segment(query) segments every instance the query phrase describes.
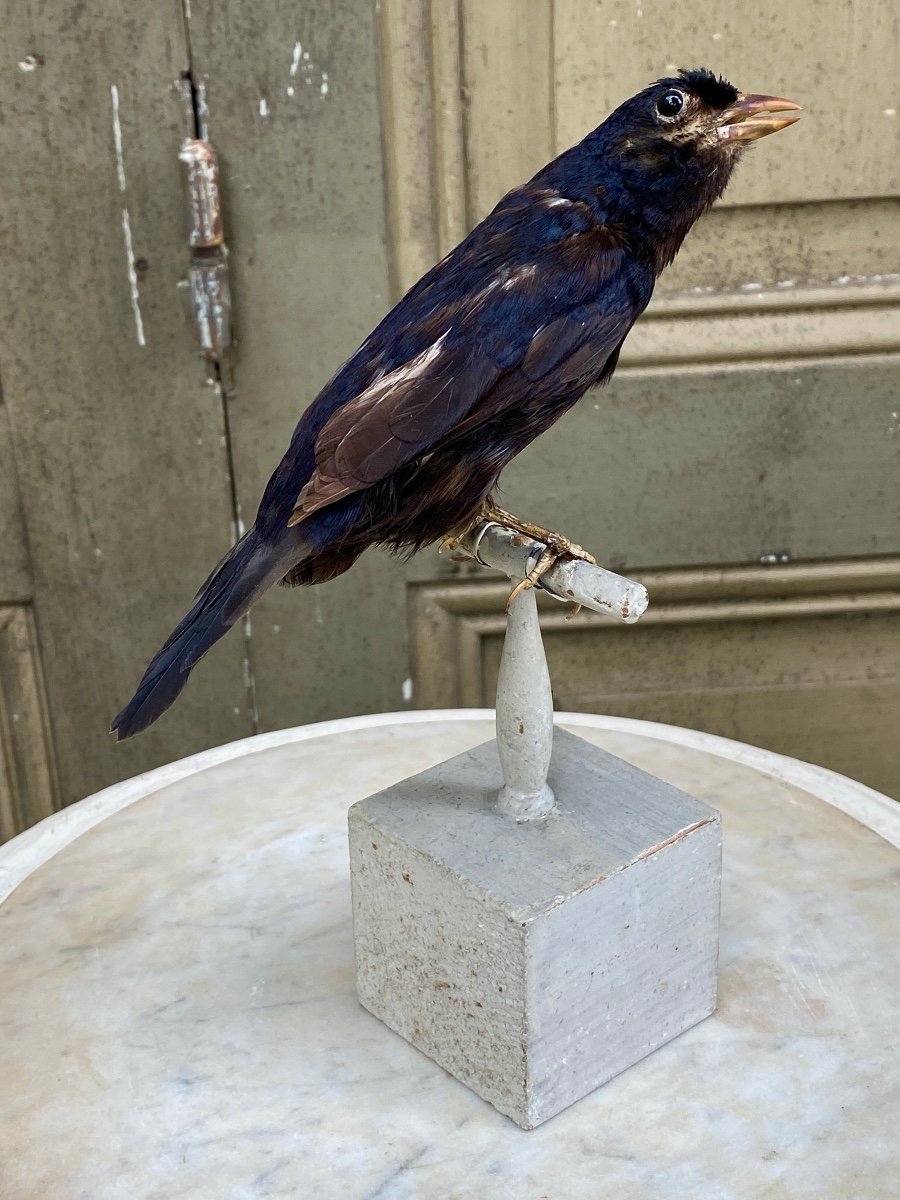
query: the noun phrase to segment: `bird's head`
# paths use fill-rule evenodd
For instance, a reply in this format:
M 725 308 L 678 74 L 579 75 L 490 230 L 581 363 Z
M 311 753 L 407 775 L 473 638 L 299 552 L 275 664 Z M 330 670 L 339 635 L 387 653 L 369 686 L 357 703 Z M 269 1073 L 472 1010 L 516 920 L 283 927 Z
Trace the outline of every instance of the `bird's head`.
M 621 106 L 610 119 L 611 123 L 621 125 L 625 140 L 631 140 L 634 150 L 676 159 L 687 154 L 711 156 L 721 161 L 733 160 L 736 153 L 750 142 L 786 127 L 799 119 L 800 106 L 791 100 L 759 94 L 743 94 L 727 81 L 704 69 L 689 71 L 683 69 L 678 76 L 661 79 Z
M 653 225 L 671 224 L 678 243 L 664 255 L 669 260 L 687 229 L 723 192 L 740 155 L 751 142 L 790 125 L 798 119 L 800 106 L 790 100 L 765 95 L 741 93 L 730 83 L 706 69 L 681 71 L 677 76 L 661 79 L 625 102 L 586 140 L 600 150 L 605 162 L 617 164 L 622 193 L 618 198 L 628 210 L 644 210 Z

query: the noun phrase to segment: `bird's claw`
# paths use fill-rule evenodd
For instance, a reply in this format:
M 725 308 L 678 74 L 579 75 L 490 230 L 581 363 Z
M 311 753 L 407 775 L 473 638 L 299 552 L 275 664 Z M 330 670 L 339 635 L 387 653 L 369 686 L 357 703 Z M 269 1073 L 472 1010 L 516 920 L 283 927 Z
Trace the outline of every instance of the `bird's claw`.
M 576 558 L 596 566 L 597 561 L 594 556 L 562 535 L 542 530 L 544 546 L 534 566 L 528 573 L 511 591 L 506 604 L 507 614 L 519 595 L 539 584 L 540 580 L 560 560 L 566 558 Z M 571 620 L 581 611 L 582 605 L 576 603 L 565 619 Z
M 579 559 L 597 566 L 597 560 L 592 554 L 563 535 L 521 519 L 494 504 L 491 500 L 487 498 L 482 505 L 475 522 L 495 523 L 540 543 L 541 549 L 535 565 L 528 573 L 511 591 L 506 604 L 507 614 L 515 601 L 523 592 L 536 586 L 544 575 L 560 560 L 566 558 Z M 570 620 L 577 616 L 583 606 L 574 602 L 572 608 L 565 619 Z

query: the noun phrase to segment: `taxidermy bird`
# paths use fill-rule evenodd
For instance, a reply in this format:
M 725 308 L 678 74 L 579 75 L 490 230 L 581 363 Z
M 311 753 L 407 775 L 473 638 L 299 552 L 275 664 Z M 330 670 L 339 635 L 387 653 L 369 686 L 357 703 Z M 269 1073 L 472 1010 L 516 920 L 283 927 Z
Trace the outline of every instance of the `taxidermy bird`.
M 561 537 L 515 518 L 492 505 L 491 496 L 503 468 L 593 386 L 611 378 L 623 341 L 650 300 L 657 276 L 672 261 L 693 223 L 721 195 L 745 146 L 796 121 L 799 106 L 786 99 L 743 93 L 705 69 L 661 79 L 622 104 L 596 130 L 508 194 L 456 248 L 413 287 L 329 381 L 299 420 L 287 451 L 265 489 L 254 524 L 212 571 L 192 607 L 151 662 L 134 696 L 112 723 L 120 740 L 145 729 L 175 701 L 197 661 L 279 579 L 291 585 L 320 584 L 346 571 L 367 547 L 378 544 L 406 553 L 464 530 L 480 519 L 492 519 L 545 541 L 554 556 L 587 554 Z

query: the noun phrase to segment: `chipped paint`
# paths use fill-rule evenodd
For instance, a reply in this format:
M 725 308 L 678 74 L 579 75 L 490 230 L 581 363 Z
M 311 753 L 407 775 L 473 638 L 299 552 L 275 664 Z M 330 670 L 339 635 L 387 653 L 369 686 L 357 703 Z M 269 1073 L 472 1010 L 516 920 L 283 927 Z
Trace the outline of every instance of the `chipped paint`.
M 41 63 L 41 59 L 37 56 L 33 54 L 29 54 L 17 63 L 20 72 L 27 73 L 34 72 Z
M 685 294 L 711 296 L 732 297 L 741 293 L 769 292 L 773 290 L 786 292 L 793 289 L 826 288 L 845 288 L 858 285 L 867 286 L 875 284 L 895 284 L 900 281 L 900 273 L 873 273 L 871 274 L 845 274 L 827 279 L 815 279 L 799 280 L 795 278 L 783 279 L 765 283 L 753 281 L 745 283 L 737 287 L 719 287 L 712 285 L 698 285 L 685 289 Z
M 268 117 L 269 113 L 268 100 L 264 97 L 260 97 L 259 102 L 258 109 L 260 117 L 264 119 Z
M 120 120 L 119 101 L 119 95 L 117 85 L 113 84 L 110 88 L 112 109 L 112 120 L 117 179 L 120 192 L 125 193 L 127 184 L 124 164 L 123 143 Z
M 122 209 L 122 226 L 126 252 L 127 270 L 136 335 L 139 346 L 144 347 L 146 343 L 140 301 L 138 279 L 134 264 L 134 255 L 129 212 L 127 208 Z
M 196 104 L 197 137 L 202 140 L 209 141 L 209 110 L 207 97 L 206 84 L 203 79 L 194 85 L 194 93 Z
M 412 678 L 408 677 L 403 680 L 401 687 L 401 694 L 402 700 L 406 703 L 410 703 L 413 698 L 413 683 Z
M 318 89 L 321 97 L 327 97 L 331 87 L 329 73 L 318 69 L 312 59 L 309 51 L 303 49 L 302 43 L 298 40 L 294 43 L 289 70 L 289 81 L 285 88 L 286 95 L 290 98 L 295 95 L 295 82 L 301 77 L 306 87 L 311 87 L 314 81 L 314 75 L 318 74 Z
M 631 866 L 646 860 L 665 849 L 683 840 L 692 833 L 707 825 L 714 824 L 717 820 L 717 816 L 711 816 L 697 821 L 685 827 L 670 837 L 647 849 L 640 853 L 627 865 Z

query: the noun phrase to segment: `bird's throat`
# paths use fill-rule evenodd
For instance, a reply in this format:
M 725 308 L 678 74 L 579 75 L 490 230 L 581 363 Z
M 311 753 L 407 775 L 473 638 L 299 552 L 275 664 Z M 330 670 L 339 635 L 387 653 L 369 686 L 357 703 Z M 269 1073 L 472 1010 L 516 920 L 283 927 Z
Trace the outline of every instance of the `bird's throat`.
M 671 144 L 658 145 L 650 142 L 631 147 L 623 158 L 621 207 L 625 220 L 647 246 L 658 274 L 673 261 L 690 229 L 721 195 L 727 186 L 739 154 L 735 152 L 695 154 L 687 161 L 672 153 Z

